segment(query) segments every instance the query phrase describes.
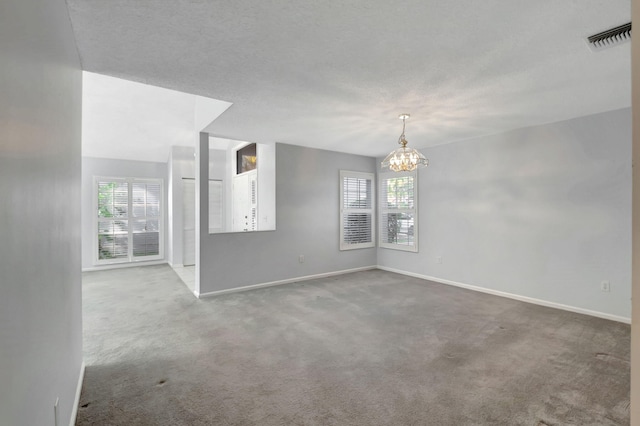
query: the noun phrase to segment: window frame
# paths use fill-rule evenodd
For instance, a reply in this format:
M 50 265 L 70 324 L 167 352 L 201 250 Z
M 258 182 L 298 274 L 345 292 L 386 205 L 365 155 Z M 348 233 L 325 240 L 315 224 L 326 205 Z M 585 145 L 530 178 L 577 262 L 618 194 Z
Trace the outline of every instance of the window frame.
M 379 234 L 378 247 L 380 248 L 412 252 L 419 252 L 419 213 L 418 209 L 419 203 L 419 175 L 417 170 L 410 172 L 382 172 L 378 174 L 378 186 L 379 202 L 378 206 L 379 216 Z M 382 228 L 384 223 L 384 216 L 392 212 L 410 214 L 413 216 L 413 244 L 409 245 L 396 243 L 385 242 L 384 239 L 386 235 Z M 413 180 L 413 208 L 389 208 L 388 205 L 384 205 L 386 201 L 386 190 L 383 186 L 389 179 L 411 177 Z
M 124 177 L 102 176 L 93 176 L 93 183 L 92 200 L 93 206 L 93 257 L 92 255 L 94 266 L 102 265 L 123 264 L 145 262 L 151 261 L 164 260 L 165 214 L 164 178 L 144 178 Z M 100 218 L 98 214 L 98 202 L 99 182 L 108 182 L 127 183 L 127 216 L 119 219 L 127 220 L 127 257 L 112 259 L 100 259 L 99 254 L 99 222 L 106 218 Z M 134 232 L 133 221 L 142 218 L 133 216 L 133 183 L 148 183 L 159 184 L 160 188 L 159 194 L 158 227 L 158 254 L 147 256 L 134 256 L 133 251 L 133 238 Z M 144 219 L 150 218 L 145 214 Z
M 340 224 L 339 229 L 339 245 L 340 251 L 360 249 L 371 248 L 375 248 L 376 242 L 376 199 L 375 174 L 367 172 L 360 172 L 344 170 L 340 170 L 339 175 L 339 220 Z M 348 209 L 344 208 L 344 178 L 350 178 L 365 179 L 370 181 L 371 189 L 371 207 L 367 209 L 358 208 Z M 345 214 L 350 214 L 353 213 L 361 213 L 370 214 L 371 218 L 370 227 L 371 242 L 352 244 L 345 242 L 345 232 L 344 220 Z

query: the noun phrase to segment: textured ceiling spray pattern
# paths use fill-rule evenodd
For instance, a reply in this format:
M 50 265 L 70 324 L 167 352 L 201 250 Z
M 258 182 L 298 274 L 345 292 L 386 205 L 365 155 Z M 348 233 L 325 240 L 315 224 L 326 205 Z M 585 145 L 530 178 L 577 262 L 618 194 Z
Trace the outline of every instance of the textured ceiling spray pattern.
M 230 2 L 181 1 L 177 2 L 67 0 L 84 69 L 234 103 L 209 129 L 218 136 L 261 142 L 281 142 L 363 154 L 384 155 L 395 145 L 398 113 L 412 112 L 412 146 L 418 148 L 606 111 L 630 106 L 630 58 L 628 45 L 621 45 L 595 56 L 583 44 L 587 36 L 630 20 L 630 1 L 585 0 L 580 2 L 524 1 L 445 2 L 410 0 L 400 3 L 361 1 L 306 1 L 293 2 L 246 0 Z

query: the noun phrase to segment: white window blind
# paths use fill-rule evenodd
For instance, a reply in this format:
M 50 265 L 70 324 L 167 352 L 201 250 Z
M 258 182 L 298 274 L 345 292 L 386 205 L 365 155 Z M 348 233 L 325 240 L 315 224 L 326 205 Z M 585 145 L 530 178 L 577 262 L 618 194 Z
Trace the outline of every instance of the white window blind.
M 346 171 L 340 171 L 340 250 L 344 250 L 374 247 L 375 241 L 374 222 L 375 224 L 374 208 L 375 204 L 373 186 L 374 174 Z
M 379 224 L 379 230 L 380 236 L 379 247 L 418 252 L 418 224 L 417 207 L 418 203 L 417 172 L 407 173 L 387 173 L 379 175 L 379 195 L 380 199 L 379 208 L 380 219 Z
M 97 181 L 98 195 L 98 260 L 108 259 L 113 260 L 124 259 L 128 259 L 128 249 L 129 217 L 128 182 L 113 179 L 108 181 Z
M 95 178 L 96 183 L 97 217 L 97 242 L 96 263 L 131 262 L 137 260 L 152 260 L 162 258 L 162 180 L 111 178 Z
M 132 190 L 133 222 L 132 233 L 132 244 L 133 250 L 132 255 L 135 257 L 158 256 L 160 253 L 160 210 L 161 184 L 157 182 L 134 182 L 131 184 Z

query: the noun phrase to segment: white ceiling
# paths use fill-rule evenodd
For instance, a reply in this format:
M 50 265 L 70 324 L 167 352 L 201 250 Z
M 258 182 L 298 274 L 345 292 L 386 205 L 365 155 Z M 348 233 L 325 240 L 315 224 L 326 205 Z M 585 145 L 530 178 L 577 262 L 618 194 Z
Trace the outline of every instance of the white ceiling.
M 199 131 L 225 111 L 230 105 L 229 103 L 181 92 L 84 71 L 83 75 L 82 136 L 82 155 L 86 157 L 108 158 L 164 162 L 168 161 L 171 145 L 195 147 L 195 138 Z
M 137 0 L 67 0 L 82 62 L 83 69 L 234 103 L 209 129 L 215 136 L 258 142 L 280 142 L 378 156 L 392 150 L 402 127 L 396 115 L 408 111 L 407 138 L 411 146 L 424 147 L 631 106 L 630 43 L 592 54 L 584 42 L 586 36 L 630 21 L 630 0 L 513 0 L 455 1 L 409 0 L 398 2 L 367 0 L 301 0 L 167 1 Z

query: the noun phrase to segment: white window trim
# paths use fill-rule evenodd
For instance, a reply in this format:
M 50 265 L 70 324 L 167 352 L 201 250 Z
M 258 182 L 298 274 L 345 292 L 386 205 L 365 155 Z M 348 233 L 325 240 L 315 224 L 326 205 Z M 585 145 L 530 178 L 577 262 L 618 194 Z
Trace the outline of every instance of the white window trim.
M 164 191 L 164 179 L 160 178 L 143 178 L 94 176 L 93 179 L 92 203 L 93 207 L 92 211 L 93 217 L 93 261 L 94 265 L 125 264 L 139 263 L 151 261 L 164 260 L 164 239 L 165 229 L 164 212 L 165 208 Z M 132 241 L 133 228 L 130 224 L 128 228 L 128 236 L 130 243 L 128 249 L 128 257 L 125 259 L 99 259 L 98 252 L 98 223 L 99 219 L 98 214 L 98 181 L 126 182 L 131 189 L 131 183 L 146 183 L 148 182 L 160 184 L 160 207 L 158 220 L 159 226 L 159 254 L 154 256 L 146 256 L 137 258 L 132 255 L 133 246 Z M 132 212 L 132 197 L 128 196 L 128 211 Z M 127 219 L 131 222 L 131 217 Z
M 419 182 L 418 173 L 417 170 L 412 172 L 398 172 L 378 173 L 378 192 L 380 195 L 379 214 L 380 222 L 378 226 L 382 227 L 384 214 L 388 212 L 401 213 L 408 213 L 413 214 L 414 220 L 414 244 L 410 246 L 401 244 L 389 243 L 382 242 L 382 237 L 384 234 L 380 230 L 380 238 L 378 242 L 378 247 L 388 249 L 412 252 L 418 252 L 419 220 L 418 210 L 419 200 Z M 414 208 L 410 209 L 389 209 L 382 205 L 384 201 L 382 198 L 383 191 L 382 184 L 387 178 L 396 177 L 403 177 L 405 176 L 409 176 L 413 177 L 414 187 Z
M 339 201 L 340 217 L 339 215 L 340 229 L 339 233 L 340 247 L 340 251 L 369 248 L 375 248 L 376 236 L 376 213 L 375 180 L 375 174 L 373 173 L 340 170 L 339 189 L 340 197 Z M 343 181 L 345 177 L 349 177 L 367 179 L 371 181 L 371 209 L 346 209 L 343 207 L 344 203 L 344 198 Z M 344 215 L 350 213 L 367 213 L 371 214 L 371 242 L 356 244 L 348 244 L 344 243 Z

